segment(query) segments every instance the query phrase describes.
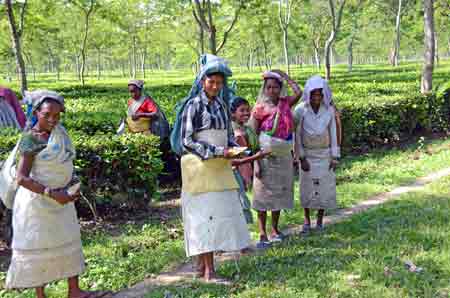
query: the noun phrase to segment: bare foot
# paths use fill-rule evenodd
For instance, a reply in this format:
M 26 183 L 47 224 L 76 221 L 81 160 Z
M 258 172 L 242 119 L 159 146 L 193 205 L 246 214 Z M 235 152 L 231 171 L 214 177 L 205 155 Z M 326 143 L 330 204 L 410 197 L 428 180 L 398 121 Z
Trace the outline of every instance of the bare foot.
M 241 249 L 240 252 L 241 255 L 247 255 L 252 253 L 252 249 L 250 248 L 243 248 L 245 249 Z
M 211 281 L 209 280 L 213 279 L 217 278 L 215 271 L 207 270 L 205 270 L 204 273 L 203 278 L 207 281 Z
M 227 280 L 228 279 L 221 278 L 217 276 L 216 272 L 212 271 L 206 271 L 204 277 L 204 279 L 206 283 L 210 283 L 226 285 L 230 285 L 232 284 L 231 281 Z
M 196 276 L 199 277 L 204 277 L 205 273 L 205 267 L 204 265 L 201 265 L 197 266 L 195 273 L 196 271 Z

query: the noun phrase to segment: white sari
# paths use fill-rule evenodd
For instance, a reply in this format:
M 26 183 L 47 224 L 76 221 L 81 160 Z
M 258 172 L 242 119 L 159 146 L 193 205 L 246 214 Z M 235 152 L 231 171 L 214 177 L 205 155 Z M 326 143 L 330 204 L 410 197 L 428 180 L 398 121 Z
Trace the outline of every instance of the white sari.
M 61 205 L 52 199 L 33 192 L 23 187 L 19 187 L 14 201 L 13 212 L 13 227 L 14 233 L 12 245 L 13 252 L 6 282 L 6 288 L 29 288 L 42 286 L 50 282 L 79 275 L 85 270 L 84 257 L 82 252 L 80 230 L 74 203 Z M 30 175 L 36 181 L 52 189 L 62 188 L 68 185 L 73 176 L 73 161 L 75 154 L 72 144 L 64 128 L 59 125 L 53 129 L 46 147 L 35 156 Z

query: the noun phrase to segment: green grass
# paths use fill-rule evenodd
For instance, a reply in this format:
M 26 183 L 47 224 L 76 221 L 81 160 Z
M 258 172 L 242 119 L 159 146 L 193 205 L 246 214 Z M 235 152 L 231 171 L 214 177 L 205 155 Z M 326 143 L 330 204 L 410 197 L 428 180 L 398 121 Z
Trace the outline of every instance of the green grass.
M 324 297 L 360 297 L 369 298 L 390 297 L 394 298 L 405 297 L 417 298 L 449 297 L 450 289 L 450 225 L 448 219 L 448 211 L 450 207 L 450 177 L 428 186 L 422 191 L 403 195 L 397 199 L 333 226 L 329 226 L 325 234 L 311 236 L 306 238 L 294 237 L 282 244 L 269 250 L 266 255 L 243 258 L 238 267 L 232 261 L 219 267 L 219 274 L 236 281 L 233 287 L 204 285 L 198 283 L 158 288 L 148 294 L 147 298 L 169 297 L 176 298 L 230 297 L 253 298 L 303 297 L 307 298 Z M 424 269 L 420 274 L 407 271 L 404 263 L 409 260 Z
M 154 218 L 150 218 L 138 223 L 129 222 L 110 232 L 100 229 L 94 231 L 90 228 L 84 229 L 83 236 L 84 250 L 88 264 L 88 271 L 82 276 L 82 284 L 87 287 L 115 289 L 116 290 L 130 286 L 152 275 L 168 269 L 185 260 L 181 222 L 179 216 L 162 223 L 156 213 Z M 450 164 L 450 140 L 436 140 L 429 142 L 421 140 L 416 144 L 411 145 L 404 149 L 382 150 L 363 155 L 344 158 L 338 170 L 338 201 L 340 207 L 347 207 L 377 193 L 390 190 L 397 186 L 414 181 L 417 177 L 425 175 L 446 167 Z M 273 265 L 265 265 L 264 258 L 260 259 L 262 268 L 266 266 L 268 271 L 260 272 L 257 280 L 247 285 L 249 289 L 245 297 L 254 297 L 261 296 L 276 297 L 273 290 L 272 266 L 280 262 L 282 268 L 284 263 L 274 256 L 287 254 L 289 264 L 293 255 L 288 254 L 290 245 L 297 245 L 295 241 L 281 251 L 275 250 L 270 252 L 271 258 L 275 258 Z M 360 228 L 366 229 L 377 225 L 376 221 L 364 216 L 358 216 L 359 222 L 351 231 L 354 235 L 349 234 L 346 240 L 361 239 L 361 245 L 367 242 Z M 302 212 L 298 202 L 298 189 L 296 186 L 296 209 L 282 214 L 282 227 L 292 224 L 301 224 L 303 219 Z M 198 287 L 189 285 L 185 290 L 192 297 L 208 297 L 200 294 L 210 291 L 217 297 L 221 293 L 227 297 L 229 289 L 213 286 L 206 288 L 202 286 Z M 49 286 L 49 297 L 54 298 L 60 297 L 65 289 L 65 282 L 60 282 Z M 332 251 L 324 250 L 328 253 L 322 258 L 318 258 L 314 264 L 318 268 L 330 266 L 329 262 L 333 261 Z M 32 297 L 31 291 L 26 291 L 20 294 L 14 293 L 4 293 L 0 292 L 0 296 L 7 298 L 27 298 Z M 230 275 L 234 265 L 224 266 L 223 273 Z M 241 268 L 243 274 L 252 274 L 244 271 L 254 265 L 244 263 Z M 324 240 L 317 239 L 323 247 L 332 247 Z M 257 237 L 256 227 L 251 225 L 253 239 Z M 256 287 L 254 296 L 250 289 L 260 283 L 268 285 Z M 279 272 L 275 275 L 282 279 L 290 277 Z M 286 286 L 280 284 L 278 289 L 280 296 Z M 315 273 L 311 273 L 310 279 L 321 278 Z M 387 227 L 391 226 L 393 219 L 388 219 Z M 0 284 L 5 277 L 4 272 L 0 276 Z M 298 293 L 294 291 L 290 294 L 293 298 Z M 325 239 L 332 240 L 328 233 Z M 305 283 L 297 280 L 291 283 Z M 395 207 L 393 212 L 401 212 Z M 312 291 L 309 297 L 315 297 Z M 306 253 L 304 248 L 299 253 Z M 338 279 L 340 275 L 332 278 Z

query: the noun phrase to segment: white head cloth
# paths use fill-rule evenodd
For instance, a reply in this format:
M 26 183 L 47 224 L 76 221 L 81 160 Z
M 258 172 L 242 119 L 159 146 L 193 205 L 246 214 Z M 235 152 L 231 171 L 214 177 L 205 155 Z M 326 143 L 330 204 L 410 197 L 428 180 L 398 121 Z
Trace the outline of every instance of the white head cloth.
M 264 91 L 267 79 L 274 79 L 278 81 L 281 85 L 280 97 L 284 97 L 287 96 L 287 90 L 285 85 L 283 81 L 284 79 L 278 73 L 270 71 L 265 71 L 262 76 L 264 82 L 263 83 L 260 89 L 257 99 L 257 104 L 271 103 L 272 101 L 266 96 Z
M 37 110 L 42 104 L 46 99 L 51 99 L 57 102 L 62 105 L 63 109 L 63 111 L 65 110 L 64 103 L 64 98 L 56 92 L 55 91 L 47 90 L 36 90 L 34 91 L 25 91 L 24 95 L 24 102 L 29 104 L 30 102 L 32 105 L 32 110 L 33 112 Z
M 305 84 L 304 90 L 302 98 L 305 103 L 309 105 L 310 99 L 310 95 L 313 90 L 320 89 L 322 90 L 323 100 L 323 104 L 327 107 L 331 106 L 332 97 L 332 93 L 327 81 L 318 75 L 317 75 L 310 77 Z
M 133 85 L 137 87 L 142 90 L 144 86 L 144 82 L 143 80 L 139 80 L 133 79 L 128 82 L 128 86 L 131 85 Z

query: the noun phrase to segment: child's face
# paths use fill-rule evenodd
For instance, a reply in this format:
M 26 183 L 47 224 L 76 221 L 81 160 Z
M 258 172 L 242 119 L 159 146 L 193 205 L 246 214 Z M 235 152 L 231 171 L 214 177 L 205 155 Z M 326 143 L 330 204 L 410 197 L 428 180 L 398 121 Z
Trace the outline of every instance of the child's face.
M 315 89 L 311 91 L 310 96 L 310 102 L 312 106 L 320 106 L 321 103 L 323 98 L 322 89 Z
M 237 122 L 240 124 L 246 123 L 249 120 L 250 116 L 250 106 L 247 104 L 241 104 L 232 115 L 236 122 Z
M 62 106 L 54 101 L 45 101 L 41 106 L 35 113 L 38 122 L 39 128 L 47 132 L 51 132 L 54 127 L 58 124 L 60 119 L 60 115 L 62 111 Z

